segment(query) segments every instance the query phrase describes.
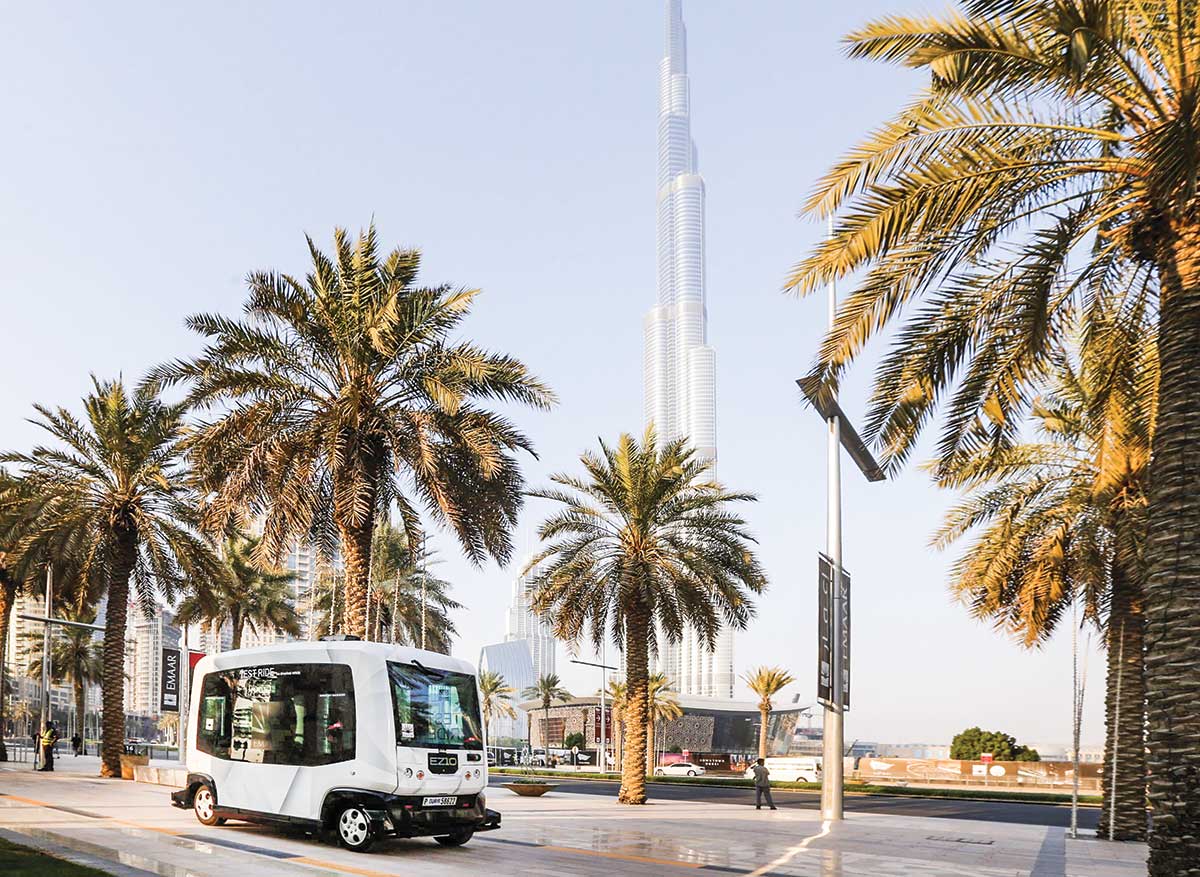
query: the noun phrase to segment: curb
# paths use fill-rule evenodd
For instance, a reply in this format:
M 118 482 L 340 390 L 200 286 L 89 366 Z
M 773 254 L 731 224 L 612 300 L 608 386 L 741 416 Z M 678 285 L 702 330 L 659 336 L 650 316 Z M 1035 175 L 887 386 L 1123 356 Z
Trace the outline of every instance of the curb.
M 1071 807 L 1070 800 L 1045 800 L 1011 796 L 999 797 L 950 794 L 937 794 L 941 790 L 934 789 L 906 792 L 903 786 L 881 791 L 860 791 L 849 788 L 844 789 L 844 796 L 966 801 L 989 803 L 1039 805 L 1054 807 Z M 753 789 L 752 785 L 744 785 L 736 780 L 729 781 L 693 779 L 674 781 L 647 776 L 647 785 L 733 789 Z M 556 774 L 548 773 L 520 774 L 500 773 L 490 770 L 489 777 L 532 776 L 542 778 L 554 778 L 561 782 L 568 781 L 620 784 L 621 780 L 618 776 L 611 779 L 592 776 L 579 776 L 565 772 Z M 797 788 L 782 783 L 772 785 L 772 791 L 778 793 L 819 794 L 821 786 L 812 784 Z M 1081 800 L 1078 806 L 1082 809 L 1100 809 L 1101 803 Z
M 179 877 L 183 875 L 199 875 L 204 873 L 189 866 L 176 864 L 164 858 L 135 853 L 37 827 L 9 825 L 0 830 L 0 835 L 12 835 L 13 842 L 39 849 L 56 856 L 101 870 L 119 877 Z M 272 856 L 268 856 L 273 868 L 291 870 L 298 877 L 347 877 L 349 870 L 332 870 L 298 862 L 294 863 Z M 174 846 L 192 846 L 200 842 L 184 837 L 168 837 L 163 839 L 175 841 Z M 254 850 L 243 844 L 229 846 L 254 855 Z M 245 873 L 254 873 L 251 868 Z

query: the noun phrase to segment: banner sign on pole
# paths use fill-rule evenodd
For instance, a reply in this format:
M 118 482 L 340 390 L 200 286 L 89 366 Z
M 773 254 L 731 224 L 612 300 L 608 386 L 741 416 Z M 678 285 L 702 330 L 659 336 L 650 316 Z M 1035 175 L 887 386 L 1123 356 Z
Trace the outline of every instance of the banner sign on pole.
M 181 661 L 180 650 L 171 648 L 163 648 L 160 679 L 160 712 L 179 712 L 179 705 Z
M 833 701 L 833 650 L 832 587 L 833 569 L 831 561 L 825 554 L 819 554 L 818 573 L 818 669 L 817 700 L 828 707 Z
M 843 616 L 841 653 L 842 657 L 842 706 L 844 712 L 850 710 L 851 643 L 851 576 L 844 568 L 841 575 Z
M 835 628 L 833 614 L 833 588 L 834 568 L 831 558 L 819 552 L 818 575 L 818 671 L 817 700 L 825 706 L 831 706 L 834 702 L 833 659 L 833 642 Z M 850 706 L 850 592 L 851 578 L 844 568 L 841 575 L 841 602 L 843 609 L 843 622 L 841 629 L 842 674 L 840 689 L 842 708 L 847 711 Z

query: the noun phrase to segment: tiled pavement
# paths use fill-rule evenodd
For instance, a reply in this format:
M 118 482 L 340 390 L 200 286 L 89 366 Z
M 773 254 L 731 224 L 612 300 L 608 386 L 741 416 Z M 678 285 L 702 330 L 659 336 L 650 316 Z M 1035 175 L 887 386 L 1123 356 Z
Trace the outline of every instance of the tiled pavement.
M 371 855 L 358 855 L 297 835 L 246 825 L 205 828 L 188 813 L 170 807 L 166 788 L 106 780 L 82 773 L 34 774 L 26 769 L 0 770 L 0 827 L 167 877 L 203 877 L 332 875 L 430 877 L 446 875 L 687 875 L 819 875 L 825 877 L 1140 877 L 1145 873 L 1145 846 L 1068 839 L 1060 828 L 856 813 L 828 830 L 812 810 L 789 809 L 772 812 L 724 803 L 653 802 L 643 808 L 626 808 L 599 796 L 554 794 L 540 799 L 519 798 L 497 788 L 489 791 L 489 805 L 503 812 L 504 827 L 459 849 L 444 849 L 427 840 L 386 842 Z

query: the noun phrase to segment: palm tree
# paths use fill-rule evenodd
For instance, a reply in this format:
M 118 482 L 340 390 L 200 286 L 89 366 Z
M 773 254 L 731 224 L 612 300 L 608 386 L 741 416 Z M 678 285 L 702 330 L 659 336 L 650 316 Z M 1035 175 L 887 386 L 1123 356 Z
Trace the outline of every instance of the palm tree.
M 128 395 L 121 381 L 93 382 L 95 390 L 83 399 L 87 421 L 81 422 L 65 409 L 51 410 L 37 405 L 42 425 L 62 447 L 36 447 L 30 454 L 0 453 L 0 461 L 21 467 L 24 489 L 0 499 L 0 516 L 21 518 L 26 534 L 9 547 L 18 567 L 48 556 L 74 558 L 80 592 L 107 593 L 103 658 L 103 732 L 101 777 L 119 777 L 124 738 L 124 644 L 129 588 L 148 613 L 158 597 L 173 598 L 186 583 L 202 587 L 224 575 L 219 560 L 191 525 L 196 501 L 179 451 L 184 435 L 183 405 L 167 405 L 144 389 Z
M 683 713 L 677 697 L 667 676 L 662 673 L 649 674 L 647 681 L 647 701 L 648 705 L 646 731 L 647 738 L 646 751 L 646 773 L 651 775 L 657 764 L 657 754 L 655 750 L 656 728 L 659 722 L 666 722 L 679 718 Z
M 180 604 L 175 614 L 175 623 L 179 625 L 210 624 L 218 631 L 228 623 L 231 629 L 231 648 L 239 649 L 247 626 L 254 632 L 273 630 L 296 637 L 301 633 L 300 620 L 294 605 L 293 586 L 297 577 L 295 573 L 281 568 L 265 566 L 258 561 L 260 538 L 244 533 L 228 537 L 223 543 L 223 556 L 227 575 L 208 588 L 196 589 Z
M 766 757 L 768 753 L 768 726 L 770 713 L 773 707 L 772 698 L 795 680 L 789 672 L 780 667 L 761 666 L 743 677 L 749 687 L 759 698 L 760 723 L 759 746 L 759 757 Z
M 374 226 L 353 241 L 339 228 L 330 259 L 308 241 L 312 265 L 304 281 L 270 271 L 251 274 L 245 320 L 207 314 L 189 317 L 188 327 L 212 339 L 200 357 L 160 366 L 149 377 L 151 387 L 186 382 L 189 405 L 221 409 L 218 420 L 201 424 L 190 446 L 213 499 L 205 517 L 214 528 L 250 514 L 264 518 L 261 560 L 278 557 L 294 537 L 306 538 L 329 558 L 340 545 L 345 564 L 347 633 L 365 637 L 368 574 L 376 522 L 396 506 L 413 545 L 418 542 L 419 504 L 456 534 L 469 558 L 478 564 L 488 555 L 505 562 L 512 551 L 510 533 L 523 498 L 517 451 L 532 451 L 531 443 L 511 422 L 477 404 L 481 401 L 517 402 L 546 410 L 554 395 L 516 359 L 451 339 L 479 291 L 415 286 L 421 254 L 400 248 L 380 259 Z
M 65 626 L 51 632 L 51 646 L 50 650 L 52 674 L 51 682 L 55 684 L 69 683 L 72 687 L 76 711 L 77 732 L 82 736 L 85 725 L 87 687 L 101 682 L 103 671 L 103 662 L 100 643 L 96 641 L 93 630 Z M 32 677 L 39 677 L 42 671 L 43 651 L 43 634 L 39 632 L 25 633 L 27 656 L 26 673 Z M 67 607 L 56 612 L 58 617 L 87 624 L 95 623 L 96 607 L 75 608 Z
M 861 279 L 840 311 L 810 378 L 818 385 L 834 383 L 865 343 L 904 312 L 909 316 L 879 368 L 867 431 L 893 468 L 905 460 L 925 424 L 944 406 L 941 459 L 1019 429 L 1052 353 L 1077 315 L 1110 292 L 1155 302 L 1162 368 L 1149 494 L 1145 620 L 1152 872 L 1183 873 L 1200 858 L 1200 787 L 1187 769 L 1200 745 L 1200 710 L 1181 715 L 1174 705 L 1200 701 L 1200 447 L 1193 439 L 1200 430 L 1200 218 L 1200 151 L 1196 150 L 1200 85 L 1191 48 L 1200 40 L 1200 22 L 1191 3 L 1015 0 L 967 0 L 960 11 L 914 19 L 893 14 L 849 36 L 849 53 L 929 71 L 929 86 L 893 119 L 853 150 L 823 179 L 806 207 L 811 215 L 833 217 L 833 234 L 792 273 L 787 286 L 802 295 L 851 274 Z
M 515 719 L 516 713 L 510 701 L 516 689 L 509 685 L 500 673 L 489 671 L 482 671 L 478 678 L 485 735 L 485 740 L 491 741 L 488 730 L 492 720 L 498 716 L 504 716 Z
M 612 743 L 614 750 L 616 770 L 621 771 L 623 742 L 623 723 L 627 694 L 627 687 L 625 682 L 613 679 L 608 682 L 607 690 L 612 726 L 614 732 Z M 602 765 L 602 770 L 607 770 L 607 765 Z
M 585 452 L 581 458 L 586 478 L 557 474 L 550 479 L 560 487 L 535 491 L 531 494 L 563 506 L 542 523 L 538 534 L 547 544 L 526 567 L 533 577 L 535 611 L 551 621 L 558 638 L 574 643 L 587 631 L 597 649 L 609 635 L 625 655 L 626 679 L 624 766 L 619 801 L 630 804 L 645 803 L 646 730 L 648 718 L 648 661 L 658 646 L 658 630 L 674 643 L 690 625 L 711 647 L 723 622 L 742 629 L 754 612 L 749 595 L 763 592 L 767 582 L 751 549 L 755 540 L 729 506 L 754 499 L 750 494 L 729 492 L 707 474 L 708 465 L 681 439 L 660 446 L 652 427 L 639 442 L 626 433 L 614 448 L 602 442 L 600 454 Z
M 539 700 L 544 713 L 544 720 L 542 736 L 542 742 L 547 754 L 547 762 L 549 753 L 549 710 L 554 702 L 560 703 L 569 701 L 572 696 L 568 691 L 561 686 L 561 681 L 556 674 L 541 675 L 532 686 L 527 687 L 521 692 L 521 696 L 528 700 Z
M 411 551 L 405 531 L 385 524 L 378 531 L 369 590 L 369 630 L 366 638 L 378 641 L 384 640 L 413 647 L 422 647 L 422 629 L 425 633 L 425 648 L 448 655 L 457 629 L 449 614 L 464 607 L 450 596 L 451 584 L 431 573 L 428 568 L 435 563 L 433 552 Z M 320 613 L 315 623 L 318 630 L 331 631 L 343 628 L 342 619 L 346 604 L 344 572 L 328 570 L 318 576 L 314 592 L 309 596 L 315 613 Z
M 1084 618 L 1105 629 L 1108 641 L 1107 728 L 1100 835 L 1125 840 L 1144 839 L 1146 825 L 1145 690 L 1143 669 L 1146 502 L 1158 368 L 1157 350 L 1152 332 L 1128 340 L 1120 352 L 1083 347 L 1079 360 L 1066 355 L 1057 358 L 1053 383 L 1034 405 L 1032 423 L 1037 432 L 1027 440 L 957 457 L 942 471 L 941 486 L 969 493 L 950 513 L 935 543 L 943 547 L 971 531 L 981 532 L 953 569 L 953 590 L 976 617 L 988 619 L 1030 648 L 1046 642 L 1077 601 L 1084 607 Z

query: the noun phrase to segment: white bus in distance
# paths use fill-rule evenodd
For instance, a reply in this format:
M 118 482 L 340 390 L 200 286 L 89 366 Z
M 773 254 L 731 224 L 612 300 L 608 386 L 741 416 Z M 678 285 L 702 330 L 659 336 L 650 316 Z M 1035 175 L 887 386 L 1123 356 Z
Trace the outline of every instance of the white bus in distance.
M 341 637 L 312 642 L 291 642 L 206 656 L 196 666 L 190 703 L 186 788 L 172 794 L 173 805 L 193 809 L 200 823 L 217 826 L 230 819 L 304 827 L 321 837 L 333 836 L 350 850 L 365 851 L 379 838 L 431 836 L 448 847 L 464 844 L 477 832 L 500 828 L 500 814 L 486 808 L 484 792 L 488 778 L 475 669 L 467 662 L 432 652 Z

